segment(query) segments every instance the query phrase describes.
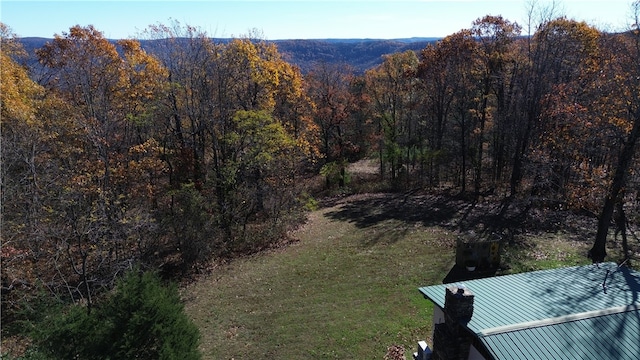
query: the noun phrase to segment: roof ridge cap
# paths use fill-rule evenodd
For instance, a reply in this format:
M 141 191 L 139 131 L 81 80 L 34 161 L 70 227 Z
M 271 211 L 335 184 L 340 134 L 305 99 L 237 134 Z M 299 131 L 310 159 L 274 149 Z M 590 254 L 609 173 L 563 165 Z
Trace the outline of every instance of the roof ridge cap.
M 640 302 L 636 302 L 631 304 L 615 307 L 578 313 L 543 319 L 494 327 L 482 330 L 477 333 L 478 337 L 483 337 L 538 327 L 546 326 L 575 321 L 588 319 L 596 317 L 640 310 Z

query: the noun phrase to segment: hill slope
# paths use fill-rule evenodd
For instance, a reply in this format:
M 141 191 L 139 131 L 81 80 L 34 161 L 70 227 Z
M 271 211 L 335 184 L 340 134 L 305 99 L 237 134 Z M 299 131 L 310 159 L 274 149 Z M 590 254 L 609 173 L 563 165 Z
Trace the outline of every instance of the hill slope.
M 346 39 L 342 40 L 290 40 L 274 41 L 287 61 L 300 67 L 303 72 L 307 72 L 315 63 L 342 64 L 349 64 L 357 73 L 361 73 L 380 64 L 383 55 L 411 50 L 418 52 L 437 39 L 430 39 L 426 38 L 410 41 L 401 39 L 391 40 Z

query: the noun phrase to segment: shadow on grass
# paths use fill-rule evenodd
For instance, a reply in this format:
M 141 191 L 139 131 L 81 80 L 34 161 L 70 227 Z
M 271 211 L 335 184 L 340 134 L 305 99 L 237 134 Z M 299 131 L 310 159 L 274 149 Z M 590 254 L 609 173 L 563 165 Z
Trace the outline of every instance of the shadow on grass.
M 326 213 L 327 217 L 334 220 L 351 222 L 361 229 L 370 228 L 376 232 L 364 245 L 373 245 L 382 241 L 393 242 L 401 238 L 401 230 L 415 225 L 436 226 L 461 233 L 469 233 L 476 237 L 507 242 L 512 245 L 523 235 L 534 233 L 563 231 L 573 239 L 579 241 L 590 239 L 593 226 L 593 218 L 573 213 L 565 209 L 561 210 L 538 206 L 529 201 L 514 201 L 510 199 L 500 199 L 496 196 L 479 201 L 472 198 L 447 194 L 377 193 L 334 198 L 324 201 L 324 206 L 336 208 Z M 396 224 L 386 224 L 393 220 Z M 389 233 L 396 230 L 397 234 Z
M 324 204 L 335 208 L 325 214 L 327 218 L 338 221 L 350 222 L 360 229 L 367 229 L 367 237 L 362 241 L 362 245 L 366 247 L 382 244 L 393 244 L 403 239 L 417 227 L 427 227 L 438 226 L 449 229 L 455 229 L 462 214 L 466 213 L 471 205 L 465 201 L 444 195 L 422 195 L 394 193 L 379 193 L 375 194 L 357 195 L 346 198 L 337 198 Z
M 335 210 L 328 212 L 326 216 L 334 220 L 351 222 L 361 229 L 377 226 L 388 221 L 398 221 L 407 225 L 438 226 L 452 230 L 464 232 L 472 230 L 484 237 L 487 233 L 503 231 L 505 228 L 514 229 L 522 227 L 525 223 L 528 209 L 522 209 L 506 211 L 503 203 L 495 202 L 479 202 L 462 197 L 443 194 L 429 194 L 421 195 L 390 193 L 382 193 L 352 198 L 347 201 L 343 199 L 336 199 L 325 204 L 329 206 L 342 205 Z
M 456 226 L 451 221 L 456 219 L 462 210 L 470 205 L 462 201 L 458 201 L 439 195 L 406 196 L 402 194 L 377 194 L 347 202 L 337 210 L 329 212 L 325 215 L 333 220 L 348 221 L 353 223 L 360 228 L 367 228 L 391 220 L 401 221 L 410 224 L 420 224 L 426 226 L 445 225 Z

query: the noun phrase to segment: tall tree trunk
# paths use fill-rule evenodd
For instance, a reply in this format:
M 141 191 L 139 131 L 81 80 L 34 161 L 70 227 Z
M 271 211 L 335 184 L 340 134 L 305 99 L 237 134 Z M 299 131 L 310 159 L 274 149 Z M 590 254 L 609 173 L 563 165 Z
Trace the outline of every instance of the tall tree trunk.
M 475 169 L 474 190 L 476 195 L 480 195 L 482 184 L 482 170 L 484 139 L 484 131 L 487 117 L 488 105 L 489 87 L 489 83 L 487 79 L 486 81 L 485 90 L 483 94 L 483 99 L 482 104 L 480 121 L 479 128 L 477 149 Z
M 625 192 L 626 191 L 622 190 L 619 197 L 617 202 L 616 202 L 614 214 L 615 232 L 614 238 L 617 242 L 617 235 L 620 234 L 622 239 L 622 247 L 625 258 L 629 258 L 629 248 L 627 239 L 626 228 L 627 223 L 626 218 L 624 211 L 624 200 Z
M 466 191 L 466 182 L 467 162 L 466 135 L 466 130 L 465 115 L 464 111 L 460 111 L 461 119 L 460 127 L 461 127 L 460 137 L 461 149 L 461 163 L 462 161 L 461 168 L 461 189 L 460 191 L 463 195 Z
M 531 129 L 534 117 L 530 114 L 527 118 L 525 128 L 522 134 L 518 132 L 516 135 L 518 137 L 516 141 L 516 146 L 514 154 L 512 172 L 510 180 L 510 197 L 515 197 L 522 180 L 523 176 L 524 158 L 528 148 L 529 141 L 531 134 Z
M 602 209 L 598 223 L 598 227 L 594 245 L 588 253 L 588 257 L 595 263 L 603 262 L 606 255 L 606 239 L 616 203 L 616 200 L 625 185 L 625 176 L 630 166 L 633 159 L 635 146 L 640 135 L 640 110 L 636 111 L 633 127 L 627 138 L 620 155 L 614 176 Z

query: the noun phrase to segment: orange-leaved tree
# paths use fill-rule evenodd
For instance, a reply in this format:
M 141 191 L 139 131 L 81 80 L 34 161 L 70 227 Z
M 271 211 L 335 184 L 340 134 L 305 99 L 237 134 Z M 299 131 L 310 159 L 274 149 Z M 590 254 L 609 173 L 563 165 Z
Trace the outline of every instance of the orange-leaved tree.
M 598 114 L 607 112 L 606 109 L 597 109 L 595 105 L 603 92 L 599 75 L 602 69 L 601 36 L 599 31 L 585 23 L 561 18 L 546 22 L 533 37 L 532 64 L 535 74 L 532 80 L 532 92 L 539 103 L 526 106 L 537 116 L 535 120 L 537 137 L 535 144 L 537 168 L 537 179 L 534 191 L 538 193 L 545 192 L 549 195 L 556 196 L 571 207 L 594 209 L 587 205 L 587 197 L 598 193 L 593 191 L 594 182 L 602 171 L 600 157 L 593 155 L 594 147 L 608 142 L 599 137 L 604 134 Z
M 475 21 L 470 31 L 479 41 L 479 66 L 477 70 L 481 80 L 481 92 L 479 96 L 481 100 L 473 113 L 477 121 L 475 129 L 474 189 L 476 193 L 480 193 L 483 185 L 483 165 L 486 161 L 485 149 L 489 143 L 488 129 L 492 129 L 494 138 L 493 151 L 494 167 L 502 168 L 505 148 L 501 147 L 504 142 L 506 124 L 509 120 L 507 111 L 511 77 L 513 63 L 513 43 L 520 34 L 521 28 L 517 23 L 513 23 L 501 16 L 494 16 L 488 15 Z
M 60 253 L 60 272 L 68 288 L 68 294 L 76 300 L 78 296 L 88 302 L 90 312 L 93 294 L 101 289 L 111 287 L 116 275 L 153 252 L 152 246 L 145 242 L 155 238 L 152 234 L 156 227 L 153 215 L 153 199 L 164 171 L 160 148 L 149 127 L 153 120 L 156 97 L 162 89 L 160 81 L 164 71 L 156 60 L 147 54 L 133 40 L 121 42 L 122 54 L 118 51 L 117 45 L 104 37 L 102 33 L 92 26 L 74 26 L 66 33 L 59 35 L 36 52 L 46 70 L 44 85 L 47 91 L 62 99 L 72 112 L 68 120 L 77 131 L 74 138 L 75 156 L 60 160 L 69 177 L 65 182 L 54 183 L 60 191 L 58 201 L 51 204 L 51 211 L 60 218 L 52 228 L 58 229 L 54 238 Z
M 620 204 L 624 201 L 623 195 L 637 150 L 637 144 L 640 138 L 640 1 L 634 1 L 635 25 L 629 32 L 614 38 L 615 44 L 606 64 L 613 72 L 603 72 L 604 82 L 615 86 L 614 96 L 604 96 L 603 101 L 610 102 L 612 111 L 603 115 L 612 125 L 619 128 L 622 132 L 618 137 L 614 151 L 615 160 L 612 164 L 608 187 L 599 216 L 597 232 L 593 246 L 589 252 L 589 256 L 593 262 L 602 262 L 606 256 L 606 240 L 616 204 Z M 624 242 L 624 250 L 628 250 Z M 618 209 L 622 210 L 621 204 Z
M 461 30 L 422 50 L 418 74 L 424 97 L 423 103 L 425 127 L 423 136 L 427 142 L 422 152 L 421 163 L 428 169 L 429 182 L 437 186 L 444 177 L 451 174 L 443 170 L 443 164 L 459 163 L 456 172 L 460 175 L 456 182 L 460 184 L 462 193 L 466 191 L 466 177 L 468 162 L 471 123 L 468 114 L 470 109 L 474 108 L 475 90 L 477 61 L 478 44 L 469 30 Z
M 313 118 L 319 129 L 321 141 L 321 151 L 324 158 L 324 170 L 328 186 L 335 178 L 341 188 L 345 183 L 346 160 L 357 150 L 350 138 L 349 133 L 354 131 L 355 126 L 348 123 L 352 120 L 353 106 L 353 101 L 350 89 L 351 84 L 352 72 L 346 65 L 331 65 L 323 63 L 317 65 L 305 76 L 306 90 L 313 103 Z

